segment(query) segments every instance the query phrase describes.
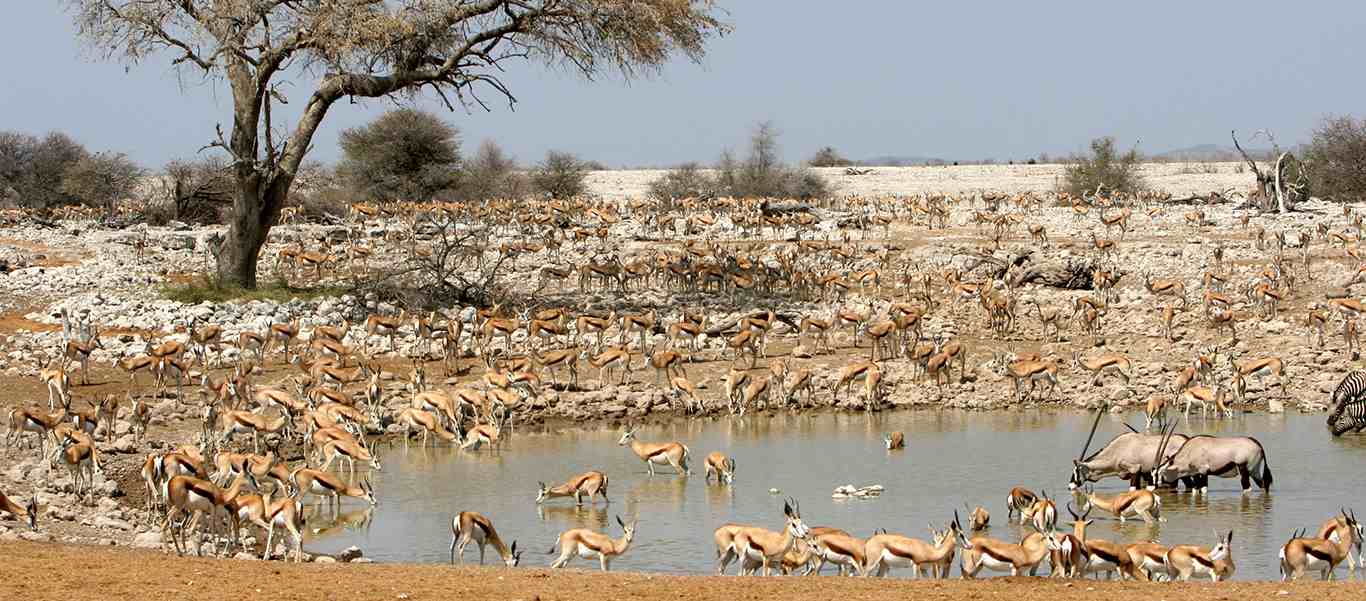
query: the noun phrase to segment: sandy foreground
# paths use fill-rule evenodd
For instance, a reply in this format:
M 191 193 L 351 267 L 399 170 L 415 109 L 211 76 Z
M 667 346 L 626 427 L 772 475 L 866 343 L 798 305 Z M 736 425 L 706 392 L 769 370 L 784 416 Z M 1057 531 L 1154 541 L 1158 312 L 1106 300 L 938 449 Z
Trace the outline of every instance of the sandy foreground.
M 215 599 L 344 600 L 505 599 L 509 600 L 668 599 L 730 601 L 760 599 L 860 601 L 878 599 L 1012 599 L 1018 601 L 1129 598 L 1174 601 L 1196 600 L 1311 599 L 1318 601 L 1361 599 L 1366 593 L 1359 582 L 1290 584 L 1263 582 L 1153 584 L 1025 578 L 1002 578 L 974 581 L 953 579 L 944 581 L 829 577 L 745 577 L 669 576 L 634 573 L 602 573 L 580 570 L 457 568 L 440 565 L 391 565 L 293 564 L 183 558 L 155 552 L 40 543 L 13 542 L 0 544 L 0 560 L 7 576 L 0 579 L 0 599 L 33 600 Z
M 858 176 L 846 175 L 843 168 L 815 169 L 830 182 L 837 195 L 905 195 L 927 193 L 959 194 L 980 191 L 992 191 L 1012 193 L 1030 191 L 1040 192 L 1054 189 L 1065 173 L 1063 165 L 984 165 L 893 167 L 872 167 L 872 173 Z M 1211 163 L 1148 163 L 1141 166 L 1141 174 L 1150 188 L 1181 196 L 1233 189 L 1244 193 L 1254 180 L 1244 163 L 1232 162 Z M 613 170 L 590 172 L 587 182 L 592 193 L 606 199 L 646 198 L 648 194 L 649 183 L 664 174 L 665 170 Z

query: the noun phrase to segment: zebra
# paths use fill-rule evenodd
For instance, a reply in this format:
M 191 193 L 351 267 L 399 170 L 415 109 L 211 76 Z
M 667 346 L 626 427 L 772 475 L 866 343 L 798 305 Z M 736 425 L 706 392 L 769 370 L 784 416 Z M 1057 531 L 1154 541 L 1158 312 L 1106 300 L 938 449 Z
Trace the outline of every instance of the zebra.
M 1336 388 L 1332 396 L 1333 407 L 1327 419 L 1327 426 L 1335 437 L 1351 431 L 1360 431 L 1366 428 L 1366 370 L 1356 370 L 1346 375 Z

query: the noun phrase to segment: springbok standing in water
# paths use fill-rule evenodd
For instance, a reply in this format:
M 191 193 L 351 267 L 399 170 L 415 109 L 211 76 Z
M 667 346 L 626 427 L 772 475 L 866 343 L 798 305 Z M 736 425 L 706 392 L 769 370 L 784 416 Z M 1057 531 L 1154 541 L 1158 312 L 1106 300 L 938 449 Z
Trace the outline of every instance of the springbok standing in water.
M 618 442 L 619 446 L 628 446 L 647 466 L 648 471 L 651 476 L 655 475 L 654 465 L 671 465 L 679 475 L 690 474 L 688 463 L 690 452 L 687 446 L 679 442 L 655 443 L 644 443 L 636 439 L 637 428 L 628 428 L 622 435 Z

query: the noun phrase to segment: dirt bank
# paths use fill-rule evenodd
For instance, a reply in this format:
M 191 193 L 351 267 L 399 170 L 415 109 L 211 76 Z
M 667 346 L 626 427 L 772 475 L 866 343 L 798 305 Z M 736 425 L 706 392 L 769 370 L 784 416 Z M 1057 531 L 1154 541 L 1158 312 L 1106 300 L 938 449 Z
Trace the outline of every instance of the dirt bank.
M 827 601 L 834 598 L 850 601 L 897 598 L 938 599 L 1011 599 L 1015 601 L 1094 599 L 1110 600 L 1129 595 L 1170 601 L 1286 598 L 1331 601 L 1362 598 L 1361 587 L 1355 583 L 1232 583 L 1150 584 L 1020 578 L 977 581 L 917 581 L 826 577 L 804 578 L 754 578 L 652 575 L 631 573 L 604 574 L 576 570 L 553 572 L 542 569 L 460 569 L 437 565 L 304 565 L 181 558 L 154 552 L 118 550 L 95 547 L 15 542 L 0 544 L 0 560 L 9 576 L 0 580 L 0 598 L 34 600 L 203 599 L 210 595 L 218 601 L 245 599 L 425 600 L 430 599 L 687 599 L 691 601 L 769 599 Z

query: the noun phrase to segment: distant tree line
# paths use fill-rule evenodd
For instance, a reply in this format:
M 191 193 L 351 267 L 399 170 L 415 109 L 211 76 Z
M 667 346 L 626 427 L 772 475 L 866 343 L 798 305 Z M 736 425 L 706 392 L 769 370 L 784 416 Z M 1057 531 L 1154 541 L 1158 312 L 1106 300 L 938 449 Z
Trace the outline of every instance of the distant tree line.
M 124 154 L 116 152 L 92 152 L 65 133 L 52 132 L 40 137 L 13 131 L 0 131 L 0 201 L 7 205 L 44 210 L 67 205 L 88 205 L 103 208 L 111 214 L 117 201 L 133 193 L 143 173 L 142 169 Z

